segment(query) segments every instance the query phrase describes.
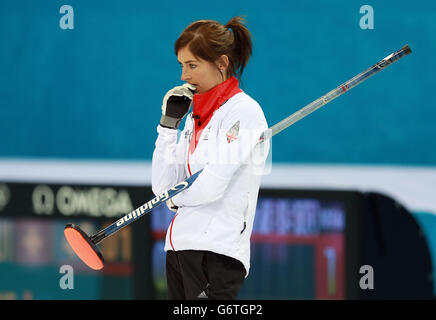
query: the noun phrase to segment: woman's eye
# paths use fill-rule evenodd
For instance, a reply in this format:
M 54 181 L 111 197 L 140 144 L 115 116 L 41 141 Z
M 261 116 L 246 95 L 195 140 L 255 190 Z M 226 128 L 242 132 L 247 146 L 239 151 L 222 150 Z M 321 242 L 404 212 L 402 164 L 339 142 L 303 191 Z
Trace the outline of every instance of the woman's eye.
M 189 65 L 191 69 L 195 69 L 197 66 L 195 64 L 191 64 Z

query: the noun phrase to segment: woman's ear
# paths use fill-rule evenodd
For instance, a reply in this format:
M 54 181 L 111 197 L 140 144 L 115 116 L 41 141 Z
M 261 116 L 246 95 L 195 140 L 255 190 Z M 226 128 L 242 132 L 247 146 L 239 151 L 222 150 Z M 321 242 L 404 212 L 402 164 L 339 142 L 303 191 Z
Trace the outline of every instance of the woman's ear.
M 217 63 L 217 66 L 221 72 L 227 71 L 227 69 L 229 65 L 229 59 L 227 55 L 221 55 L 217 60 L 216 65 Z

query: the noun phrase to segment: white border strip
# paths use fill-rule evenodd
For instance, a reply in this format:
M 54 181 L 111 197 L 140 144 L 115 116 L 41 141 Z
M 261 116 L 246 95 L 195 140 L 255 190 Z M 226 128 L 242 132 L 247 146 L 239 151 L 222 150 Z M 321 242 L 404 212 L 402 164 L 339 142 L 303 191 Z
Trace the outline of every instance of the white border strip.
M 365 166 L 361 165 L 357 166 L 347 165 L 284 165 L 274 164 L 272 170 L 271 174 L 264 176 L 262 182 L 262 188 L 320 189 L 327 190 L 353 190 L 365 192 L 379 192 L 388 195 L 399 202 L 411 211 L 422 211 L 436 214 L 436 167 L 386 166 Z
M 422 211 L 436 214 L 436 167 L 393 166 L 345 165 L 315 165 L 311 164 L 299 165 L 273 164 L 271 173 L 262 177 L 261 188 L 296 189 L 348 190 L 380 192 L 393 198 L 412 211 Z M 79 184 L 118 185 L 147 186 L 151 185 L 151 162 L 141 161 L 107 161 L 16 159 L 0 159 L 0 181 L 9 182 L 50 183 L 75 183 Z
M 110 185 L 114 184 L 121 185 L 125 185 L 142 186 L 151 185 L 151 162 L 129 161 L 99 161 L 69 160 L 9 159 L 0 159 L 0 180 L 9 182 L 48 183 L 62 183 L 66 184 L 70 183 L 85 184 Z

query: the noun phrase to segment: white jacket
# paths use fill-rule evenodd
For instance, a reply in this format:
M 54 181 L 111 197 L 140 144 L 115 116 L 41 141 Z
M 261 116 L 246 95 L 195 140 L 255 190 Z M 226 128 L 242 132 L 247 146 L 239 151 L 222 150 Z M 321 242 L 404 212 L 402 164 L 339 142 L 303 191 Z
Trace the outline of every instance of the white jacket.
M 165 250 L 206 250 L 232 257 L 242 262 L 248 276 L 250 265 L 250 237 L 252 231 L 261 177 L 269 149 L 269 141 L 258 144 L 259 137 L 268 127 L 263 111 L 257 102 L 242 91 L 233 96 L 216 111 L 203 131 L 197 146 L 193 154 L 188 155 L 189 142 L 192 136 L 194 125 L 192 113 L 188 114 L 183 131 L 157 126 L 158 137 L 156 141 L 152 162 L 152 190 L 156 196 L 162 193 L 199 170 L 205 168 L 190 188 L 173 197 L 173 201 L 179 208 L 167 231 Z

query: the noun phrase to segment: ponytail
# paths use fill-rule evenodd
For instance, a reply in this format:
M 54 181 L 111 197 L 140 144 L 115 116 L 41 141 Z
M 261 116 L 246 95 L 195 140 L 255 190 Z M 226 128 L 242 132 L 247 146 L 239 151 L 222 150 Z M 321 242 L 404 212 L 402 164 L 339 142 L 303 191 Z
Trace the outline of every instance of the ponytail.
M 245 24 L 245 20 L 242 16 L 238 16 L 230 19 L 225 26 L 228 29 L 232 31 L 234 37 L 234 41 L 232 53 L 230 59 L 233 65 L 233 70 L 231 70 L 233 74 L 240 78 L 251 56 L 252 52 L 252 39 L 251 34 Z

